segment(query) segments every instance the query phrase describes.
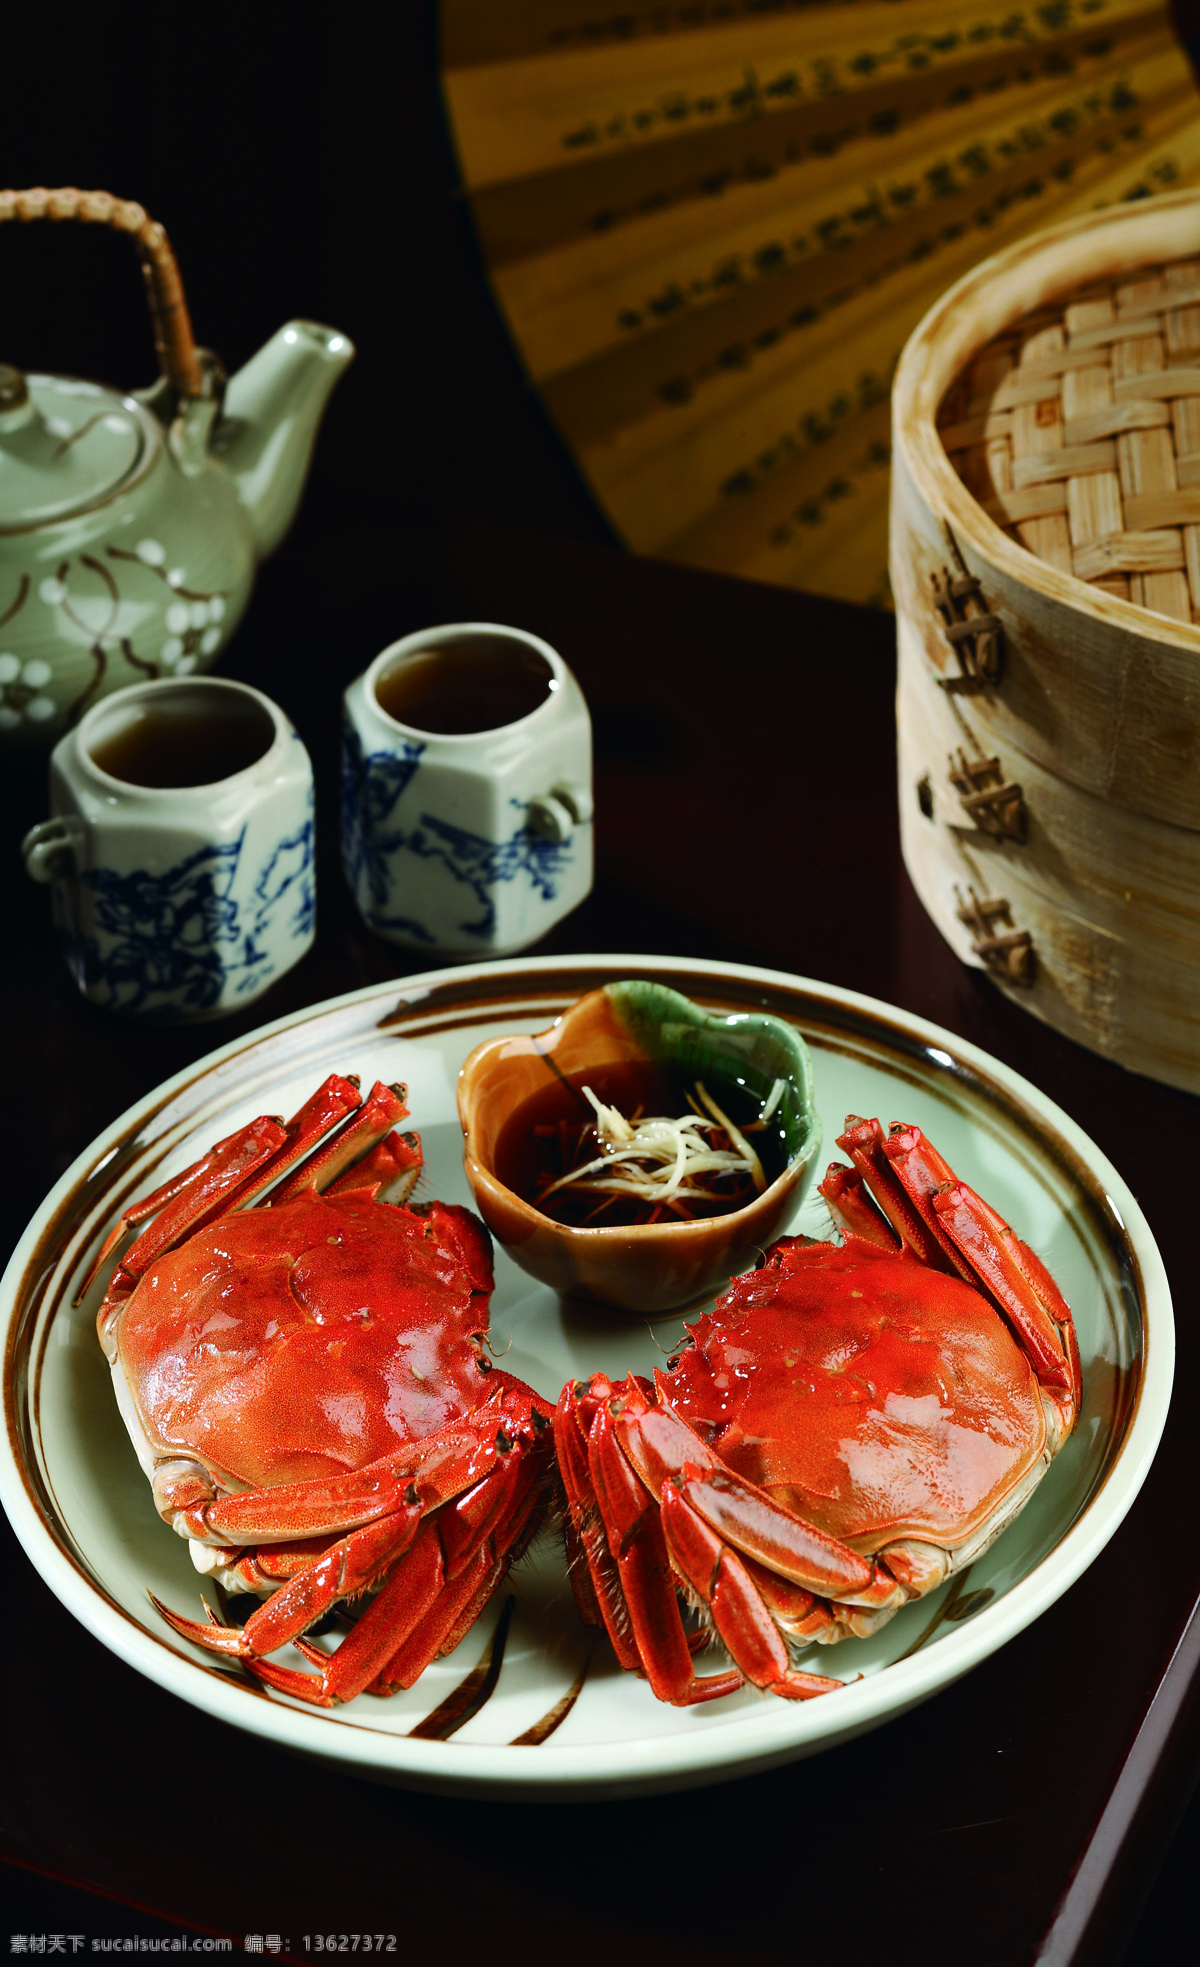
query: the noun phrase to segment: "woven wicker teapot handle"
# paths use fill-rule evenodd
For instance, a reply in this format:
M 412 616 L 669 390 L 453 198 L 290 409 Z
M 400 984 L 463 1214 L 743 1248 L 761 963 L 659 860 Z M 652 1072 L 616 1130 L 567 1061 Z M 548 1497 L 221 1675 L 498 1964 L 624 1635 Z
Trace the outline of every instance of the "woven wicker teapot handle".
M 141 205 L 98 191 L 86 192 L 70 187 L 53 190 L 0 191 L 0 221 L 73 220 L 107 226 L 133 236 L 142 263 L 160 367 L 164 375 L 182 397 L 198 397 L 205 393 L 205 370 L 197 352 L 177 263 L 163 226 L 151 220 Z

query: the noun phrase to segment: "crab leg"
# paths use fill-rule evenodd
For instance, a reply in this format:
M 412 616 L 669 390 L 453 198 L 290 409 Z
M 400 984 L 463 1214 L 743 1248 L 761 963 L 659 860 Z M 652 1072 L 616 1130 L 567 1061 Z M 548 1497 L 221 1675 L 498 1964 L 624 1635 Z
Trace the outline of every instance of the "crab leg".
M 505 1523 L 490 1537 L 490 1545 L 497 1554 L 493 1572 L 486 1576 L 482 1585 L 455 1625 L 443 1639 L 438 1650 L 443 1654 L 453 1651 L 476 1621 L 508 1569 L 524 1553 L 538 1520 L 535 1514 L 540 1498 L 542 1471 L 526 1463 L 516 1499 Z
M 671 1406 L 666 1381 L 658 1376 L 658 1405 L 652 1406 L 631 1378 L 620 1391 L 622 1411 L 614 1420 L 618 1441 L 651 1495 L 660 1496 L 665 1484 L 686 1472 L 686 1494 L 691 1505 L 719 1535 L 778 1574 L 822 1596 L 855 1602 L 861 1594 L 872 1592 L 875 1574 L 872 1564 L 844 1544 L 780 1506 L 768 1494 L 727 1469 Z
M 882 1212 L 872 1200 L 863 1175 L 857 1167 L 849 1168 L 837 1162 L 831 1163 L 824 1178 L 818 1185 L 818 1191 L 824 1196 L 835 1224 L 840 1229 L 892 1254 L 902 1246 Z
M 658 1509 L 624 1457 L 614 1437 L 608 1398 L 614 1391 L 606 1377 L 597 1374 L 581 1400 L 573 1383 L 565 1387 L 556 1419 L 556 1441 L 573 1443 L 560 1463 L 576 1528 L 586 1553 L 600 1609 L 622 1665 L 645 1672 L 658 1699 L 688 1706 L 735 1691 L 744 1681 L 738 1670 L 700 1677 L 693 1673 L 691 1645 L 682 1624 L 677 1593 Z M 581 1457 L 576 1447 L 582 1435 L 587 1452 Z M 585 1413 L 592 1415 L 585 1433 Z
M 221 1214 L 227 1194 L 237 1191 L 248 1178 L 267 1164 L 287 1138 L 284 1123 L 265 1115 L 217 1143 L 200 1162 L 193 1165 L 179 1185 L 170 1185 L 171 1199 L 158 1222 L 138 1240 L 114 1274 L 100 1312 L 102 1322 L 114 1302 L 128 1294 L 142 1268 L 201 1222 Z M 108 1234 L 77 1292 L 74 1303 L 81 1303 L 104 1263 L 127 1232 L 132 1219 L 124 1215 Z M 135 1250 L 142 1254 L 141 1264 L 131 1268 Z
M 709 1608 L 717 1630 L 743 1675 L 759 1688 L 786 1698 L 809 1699 L 840 1687 L 844 1683 L 828 1677 L 794 1672 L 779 1628 L 739 1558 L 689 1504 L 677 1483 L 664 1482 L 660 1499 L 666 1546 L 676 1571 Z
M 324 1707 L 351 1700 L 374 1681 L 396 1650 L 397 1631 L 405 1631 L 417 1622 L 436 1599 L 442 1580 L 442 1558 L 434 1524 L 428 1521 L 392 1572 L 365 1613 L 332 1656 L 326 1656 L 301 1642 L 300 1649 L 309 1660 L 319 1660 L 323 1671 L 317 1675 L 306 1674 L 259 1659 L 247 1659 L 247 1668 L 268 1684 L 296 1698 Z
M 288 1582 L 239 1629 L 187 1620 L 154 1601 L 163 1618 L 182 1636 L 205 1648 L 241 1657 L 249 1670 L 279 1690 L 321 1706 L 350 1700 L 369 1685 L 384 1693 L 415 1680 L 437 1651 L 472 1624 L 506 1569 L 504 1558 L 517 1540 L 537 1502 L 546 1455 L 538 1452 L 539 1432 L 546 1430 L 547 1417 L 534 1407 L 514 1422 L 506 1393 L 491 1402 L 483 1417 L 487 1438 L 475 1439 L 476 1458 L 462 1455 L 465 1427 L 431 1438 L 435 1451 L 411 1462 L 403 1505 L 331 1546 Z M 381 1577 L 385 1580 L 375 1599 L 331 1658 L 306 1645 L 299 1635 L 331 1604 L 364 1589 Z M 317 1677 L 273 1664 L 260 1658 L 290 1641 L 323 1670 Z M 254 1502 L 269 1501 L 279 1490 L 262 1493 Z M 508 1425 L 490 1429 L 499 1415 Z
M 325 1193 L 330 1196 L 352 1191 L 366 1190 L 370 1197 L 396 1206 L 408 1202 L 422 1169 L 423 1161 L 419 1138 L 415 1133 L 400 1134 L 393 1132 L 385 1136 L 366 1156 L 329 1183 Z
M 369 1690 L 384 1696 L 413 1685 L 434 1657 L 452 1651 L 474 1625 L 522 1546 L 522 1535 L 538 1501 L 541 1471 L 531 1457 L 514 1457 L 508 1469 L 500 1468 L 479 1487 L 491 1492 L 486 1498 L 477 1491 L 460 1498 L 452 1512 L 444 1512 L 435 1523 L 442 1551 L 444 1581 L 431 1605 L 394 1653 Z M 452 1517 L 473 1518 L 482 1541 L 453 1557 L 450 1551 Z
M 683 1627 L 677 1592 L 660 1510 L 621 1453 L 607 1403 L 600 1407 L 589 1434 L 589 1468 L 599 1507 L 616 1554 L 621 1587 L 638 1652 L 655 1696 L 676 1705 L 690 1705 L 734 1691 L 744 1678 L 739 1670 L 701 1677 L 694 1675 L 690 1645 Z
M 273 1651 L 299 1635 L 338 1600 L 367 1588 L 411 1543 L 421 1524 L 421 1509 L 417 1507 L 400 1510 L 341 1539 L 273 1594 L 239 1629 L 211 1622 L 205 1626 L 174 1612 L 149 1594 L 159 1613 L 176 1632 L 207 1649 L 246 1658 Z
M 368 1100 L 362 1103 L 357 1083 L 332 1074 L 287 1123 L 262 1115 L 219 1143 L 191 1167 L 134 1205 L 109 1235 L 90 1268 L 75 1300 L 79 1302 L 128 1227 L 158 1211 L 157 1220 L 130 1248 L 111 1281 L 99 1319 L 107 1324 L 115 1307 L 153 1263 L 190 1236 L 232 1210 L 249 1205 L 299 1161 L 304 1164 L 270 1199 L 271 1203 L 302 1188 L 325 1189 L 407 1115 L 404 1088 L 375 1085 Z M 351 1116 L 318 1154 L 311 1151 L 347 1114 Z M 419 1172 L 419 1147 L 413 1148 L 411 1136 L 406 1161 Z
M 419 1504 L 402 1509 L 376 1523 L 354 1531 L 272 1595 L 246 1623 L 242 1633 L 248 1650 L 256 1654 L 268 1654 L 306 1629 L 339 1600 L 365 1589 L 410 1546 L 421 1525 L 422 1513 Z
M 580 1406 L 589 1394 L 599 1398 L 598 1388 L 612 1394 L 611 1384 L 599 1374 L 591 1383 L 568 1383 L 561 1394 L 555 1418 L 555 1443 L 568 1504 L 571 1527 L 582 1564 L 572 1564 L 570 1572 L 576 1604 L 586 1623 L 594 1625 L 603 1621 L 620 1664 L 627 1671 L 639 1671 L 642 1663 L 630 1636 L 616 1563 L 606 1538 L 588 1468 L 588 1432 Z
M 1072 1315 L 1041 1263 L 996 1212 L 963 1182 L 935 1195 L 933 1205 L 948 1232 L 969 1259 L 978 1277 L 1015 1329 L 1043 1386 L 1069 1395 L 1076 1404 L 1080 1396 L 1080 1367 Z
M 400 1120 L 407 1117 L 406 1087 L 376 1082 L 367 1098 L 338 1131 L 315 1152 L 310 1152 L 289 1178 L 274 1189 L 264 1206 L 273 1207 L 307 1191 L 322 1193 L 384 1138 Z
M 335 1125 L 362 1104 L 358 1080 L 332 1074 L 286 1123 L 280 1120 L 269 1123 L 282 1129 L 282 1137 L 269 1162 L 247 1172 L 247 1177 L 258 1173 L 258 1182 L 247 1182 L 246 1194 L 256 1192 L 304 1155 Z M 234 1134 L 176 1177 L 142 1199 L 127 1212 L 125 1220 L 133 1225 L 170 1207 L 172 1214 L 165 1219 L 169 1226 L 178 1206 L 180 1230 L 188 1234 L 209 1218 L 202 1213 L 211 1191 L 227 1208 L 243 1198 L 236 1187 L 219 1190 L 208 1183 L 208 1172 L 214 1157 L 237 1142 L 240 1135 Z M 241 1131 L 245 1135 L 264 1122 L 262 1117 Z
M 473 1488 L 463 1494 L 439 1516 L 439 1533 L 447 1579 L 455 1579 L 472 1560 L 476 1550 L 500 1531 L 512 1514 L 524 1474 L 528 1480 L 529 1472 L 521 1457 L 511 1453 L 511 1443 L 509 1453 L 503 1454 L 493 1471 Z
M 743 1553 L 740 1560 L 760 1597 L 777 1624 L 794 1637 L 809 1642 L 835 1623 L 833 1615 L 826 1603 L 809 1592 L 779 1577 Z
M 244 1194 L 254 1191 L 256 1175 L 262 1181 L 268 1180 L 268 1170 L 288 1144 L 287 1129 L 282 1122 L 265 1115 L 216 1145 L 187 1184 L 176 1192 L 155 1220 L 128 1252 L 120 1267 L 125 1277 L 135 1282 L 159 1256 L 227 1211 Z
M 137 1203 L 123 1219 L 122 1227 L 157 1213 L 157 1221 L 136 1242 L 121 1265 L 118 1278 L 136 1281 L 157 1258 L 232 1208 L 243 1206 L 310 1150 L 338 1121 L 361 1105 L 357 1082 L 332 1074 L 287 1122 L 263 1115 L 219 1143 L 191 1167 Z
M 453 1515 L 474 1518 L 479 1534 L 488 1529 L 483 1541 L 455 1558 L 449 1553 L 451 1518 L 448 1511 L 437 1519 L 446 1582 L 423 1617 L 403 1641 L 371 1687 L 371 1691 L 384 1696 L 413 1685 L 435 1656 L 451 1652 L 475 1624 L 512 1562 L 524 1547 L 523 1534 L 538 1502 L 541 1470 L 530 1457 L 514 1457 L 509 1470 L 500 1469 L 479 1488 L 493 1491 L 485 1500 L 477 1491 L 458 1500 Z
M 837 1138 L 837 1145 L 850 1156 L 856 1170 L 868 1185 L 872 1196 L 903 1243 L 931 1269 L 959 1274 L 969 1283 L 974 1283 L 973 1273 L 935 1217 L 927 1199 L 927 1190 L 903 1180 L 897 1167 L 891 1141 L 885 1138 L 879 1120 L 847 1116 L 846 1131 Z
M 379 1693 L 387 1695 L 399 1688 L 411 1688 L 434 1657 L 447 1650 L 457 1628 L 466 1626 L 466 1616 L 480 1600 L 480 1610 L 502 1575 L 502 1567 L 487 1544 L 476 1549 L 468 1566 L 448 1583 L 441 1575 L 419 1619 L 415 1621 L 397 1648 L 393 1632 L 393 1648 L 372 1684 Z
M 234 1576 L 246 1591 L 257 1592 L 272 1590 L 296 1576 L 325 1554 L 338 1539 L 325 1536 L 311 1539 L 226 1548 L 208 1546 L 210 1553 L 218 1560 L 214 1567 Z
M 742 1679 L 787 1698 L 810 1699 L 843 1683 L 792 1669 L 784 1631 L 808 1641 L 836 1623 L 865 1626 L 904 1603 L 909 1594 L 886 1570 L 777 1504 L 769 1494 L 730 1471 L 671 1406 L 668 1383 L 660 1373 L 654 1398 L 632 1374 L 618 1389 L 599 1374 L 582 1392 L 573 1385 L 564 1390 L 556 1420 L 559 1457 L 577 1534 L 583 1543 L 602 1616 L 614 1638 L 646 1674 L 657 1697 L 682 1706 L 731 1691 Z M 737 1671 L 698 1680 L 690 1669 L 691 1644 L 682 1627 L 677 1582 L 706 1607 Z
M 575 1525 L 572 1510 L 578 1506 L 568 1499 L 568 1510 L 563 1526 L 566 1566 L 578 1614 L 586 1626 L 600 1628 L 605 1622 L 592 1577 L 589 1562 Z M 636 1662 L 621 1660 L 623 1666 L 636 1668 Z
M 431 1436 L 407 1453 L 384 1457 L 340 1478 L 322 1478 L 233 1494 L 184 1512 L 182 1520 L 186 1534 L 235 1544 L 339 1534 L 393 1512 L 416 1499 L 426 1511 L 473 1486 L 495 1464 L 502 1425 L 492 1435 L 485 1426 L 468 1422 Z M 493 1410 L 495 1419 L 502 1422 L 503 1415 Z
M 952 1244 L 971 1284 L 983 1287 L 1016 1332 L 1041 1383 L 1052 1391 L 1068 1393 L 1076 1404 L 1080 1394 L 1080 1370 L 1072 1317 L 1066 1302 L 1035 1253 L 1019 1239 L 995 1209 L 956 1176 L 951 1167 L 915 1126 L 896 1126 L 883 1146 L 885 1155 L 915 1206 L 930 1213 L 943 1237 Z
M 413 1684 L 433 1658 L 473 1623 L 505 1571 L 489 1537 L 451 1560 L 445 1551 L 446 1511 L 427 1520 L 372 1604 L 331 1658 L 299 1641 L 303 1655 L 323 1670 L 315 1677 L 259 1660 L 246 1661 L 251 1671 L 277 1689 L 322 1706 L 348 1701 L 368 1687 L 382 1695 Z M 481 1521 L 495 1520 L 494 1493 L 511 1492 L 515 1470 L 501 1466 L 479 1486 L 492 1492 L 478 1512 Z M 537 1471 L 529 1471 L 530 1507 L 536 1499 L 534 1484 Z
M 878 1121 L 849 1116 L 838 1145 L 852 1157 L 853 1170 L 832 1166 L 820 1186 L 838 1223 L 852 1234 L 880 1242 L 872 1199 L 904 1242 L 935 1269 L 953 1268 L 974 1288 L 982 1288 L 1015 1331 L 1042 1386 L 1052 1395 L 1067 1396 L 1071 1410 L 1063 1416 L 1069 1430 L 1080 1397 L 1081 1375 L 1071 1311 L 1041 1261 L 991 1206 L 960 1180 L 944 1158 L 916 1126 L 894 1124 L 886 1138 Z M 869 1184 L 871 1201 L 857 1185 Z
M 875 1609 L 904 1603 L 906 1595 L 880 1568 L 773 1503 L 766 1494 L 724 1468 L 704 1476 L 687 1465 L 672 1480 L 695 1514 L 724 1541 L 775 1574 L 837 1604 Z

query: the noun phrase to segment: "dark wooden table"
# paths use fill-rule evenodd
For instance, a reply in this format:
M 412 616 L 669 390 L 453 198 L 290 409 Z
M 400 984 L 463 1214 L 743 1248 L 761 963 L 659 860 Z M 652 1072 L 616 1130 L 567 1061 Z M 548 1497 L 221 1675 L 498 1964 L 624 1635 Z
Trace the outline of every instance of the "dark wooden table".
M 754 960 L 870 992 L 950 1027 L 1028 1075 L 1098 1140 L 1143 1202 L 1180 1297 L 1178 1399 L 1144 1494 L 1104 1554 L 1046 1617 L 955 1687 L 914 1713 L 822 1757 L 710 1791 L 611 1805 L 503 1807 L 409 1795 L 308 1765 L 206 1718 L 132 1673 L 59 1607 L 2 1524 L 8 1606 L 0 1835 L 10 1930 L 95 1934 L 277 1934 L 303 1959 L 303 1934 L 395 1931 L 410 1958 L 462 1964 L 550 1947 L 577 1963 L 825 1960 L 1117 1962 L 1200 1762 L 1197 1704 L 1199 1557 L 1187 1516 L 1195 1463 L 1185 1396 L 1200 1370 L 1200 1341 L 1187 1286 L 1194 1176 L 1186 1146 L 1196 1103 L 1094 1058 L 1037 1024 L 954 960 L 914 900 L 898 852 L 892 706 L 893 626 L 888 617 L 629 559 L 606 545 L 465 520 L 425 534 L 363 536 L 350 517 L 293 540 L 270 569 L 224 669 L 272 693 L 296 719 L 317 766 L 320 837 L 319 940 L 308 958 L 250 1012 L 217 1028 L 147 1031 L 96 1014 L 75 995 L 49 937 L 45 895 L 22 880 L 15 853 L 20 829 L 44 811 L 41 761 L 0 769 L 6 951 L 1 985 L 9 1094 L 6 1248 L 68 1161 L 127 1103 L 240 1029 L 401 970 L 396 953 L 364 934 L 341 884 L 336 841 L 336 707 L 341 690 L 385 641 L 427 622 L 473 618 L 518 623 L 550 638 L 577 671 L 595 716 L 599 874 L 594 896 L 545 946 Z

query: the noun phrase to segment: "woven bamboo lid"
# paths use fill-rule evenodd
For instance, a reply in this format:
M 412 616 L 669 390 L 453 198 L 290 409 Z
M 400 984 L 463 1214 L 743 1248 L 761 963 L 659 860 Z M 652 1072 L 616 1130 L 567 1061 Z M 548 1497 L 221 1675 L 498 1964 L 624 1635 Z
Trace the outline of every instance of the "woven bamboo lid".
M 1181 622 L 1200 623 L 1200 259 L 1187 257 L 1093 283 L 1016 321 L 982 348 L 946 393 L 938 414 L 938 434 L 966 489 L 1007 536 L 1059 570 L 1117 598 Z

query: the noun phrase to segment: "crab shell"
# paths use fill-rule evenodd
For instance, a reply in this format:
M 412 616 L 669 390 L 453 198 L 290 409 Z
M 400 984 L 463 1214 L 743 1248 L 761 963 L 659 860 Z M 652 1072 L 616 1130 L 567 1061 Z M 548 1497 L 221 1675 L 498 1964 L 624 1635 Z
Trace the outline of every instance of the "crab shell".
M 663 1382 L 672 1407 L 733 1470 L 798 1516 L 865 1556 L 882 1558 L 896 1580 L 925 1591 L 983 1551 L 1018 1513 L 1061 1444 L 1067 1426 L 1061 1403 L 1043 1391 L 1024 1351 L 985 1297 L 959 1278 L 930 1269 L 906 1249 L 892 1255 L 848 1233 L 842 1245 L 781 1240 L 758 1270 L 735 1280 L 713 1310 L 690 1329 L 692 1338 Z M 846 1608 L 813 1637 L 825 1642 L 867 1633 L 891 1614 Z
M 469 1210 L 435 1202 L 422 1212 L 376 1201 L 368 1187 L 334 1194 L 303 1193 L 275 1207 L 228 1214 L 149 1266 L 104 1332 L 117 1398 L 162 1514 L 188 1536 L 187 1511 L 218 1495 L 346 1474 L 458 1421 L 508 1375 L 493 1374 L 485 1346 L 492 1275 L 491 1238 Z

